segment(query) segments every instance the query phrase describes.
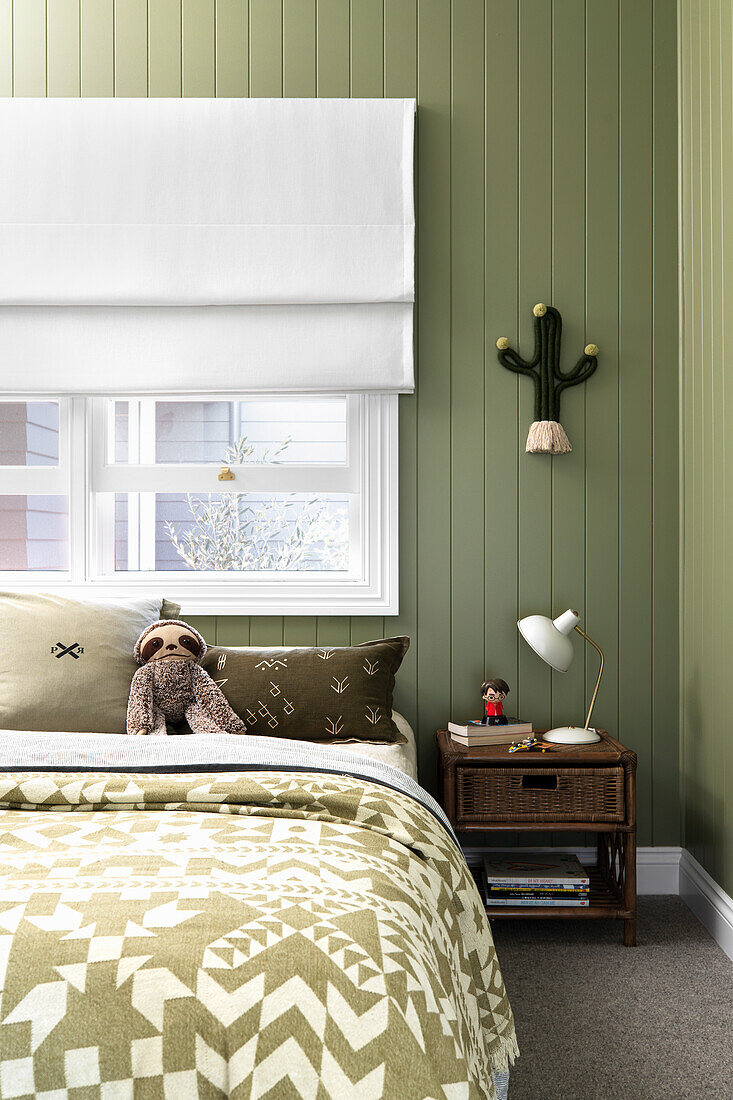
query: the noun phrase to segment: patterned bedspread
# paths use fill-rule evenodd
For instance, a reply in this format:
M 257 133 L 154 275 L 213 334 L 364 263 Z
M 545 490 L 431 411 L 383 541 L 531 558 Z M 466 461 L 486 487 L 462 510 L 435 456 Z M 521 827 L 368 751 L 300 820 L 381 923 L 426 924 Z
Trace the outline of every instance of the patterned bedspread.
M 427 801 L 360 775 L 261 768 L 162 773 L 91 771 L 1 771 L 0 789 L 0 1096 L 112 1100 L 204 1097 L 422 1100 L 493 1100 L 492 1068 L 503 1069 L 516 1052 L 513 1021 L 480 898 L 457 847 Z

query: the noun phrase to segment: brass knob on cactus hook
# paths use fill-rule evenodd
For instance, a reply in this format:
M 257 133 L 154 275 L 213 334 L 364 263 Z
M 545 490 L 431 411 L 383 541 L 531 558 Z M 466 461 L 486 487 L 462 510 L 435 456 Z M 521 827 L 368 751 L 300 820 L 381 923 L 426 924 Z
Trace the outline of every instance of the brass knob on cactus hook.
M 510 344 L 508 337 L 501 337 L 497 339 L 496 344 L 497 349 L 502 350 L 509 348 Z
M 590 356 L 597 356 L 599 352 L 598 346 L 590 342 L 584 349 L 584 354 Z
M 542 303 L 537 303 L 533 308 L 533 313 L 535 317 L 540 318 L 544 316 L 547 312 L 547 306 Z

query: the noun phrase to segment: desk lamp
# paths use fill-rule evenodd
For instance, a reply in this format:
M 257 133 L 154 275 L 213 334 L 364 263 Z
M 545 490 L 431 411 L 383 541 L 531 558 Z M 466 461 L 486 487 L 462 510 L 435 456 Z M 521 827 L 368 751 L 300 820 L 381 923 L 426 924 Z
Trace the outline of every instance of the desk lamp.
M 549 730 L 543 736 L 543 740 L 553 743 L 566 744 L 586 744 L 600 741 L 600 735 L 589 726 L 604 667 L 604 656 L 600 648 L 579 626 L 579 615 L 574 611 L 569 609 L 553 620 L 543 615 L 530 615 L 519 620 L 517 626 L 523 637 L 539 657 L 558 672 L 567 672 L 574 658 L 574 647 L 569 636 L 574 629 L 600 654 L 600 666 L 584 727 L 565 726 Z

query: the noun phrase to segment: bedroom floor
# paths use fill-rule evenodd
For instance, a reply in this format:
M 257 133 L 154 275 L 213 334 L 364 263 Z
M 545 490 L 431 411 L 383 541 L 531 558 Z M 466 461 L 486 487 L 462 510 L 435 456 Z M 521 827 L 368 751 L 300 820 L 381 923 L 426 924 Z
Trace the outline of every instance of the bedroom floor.
M 658 1100 L 690 1098 L 733 1099 L 733 965 L 679 897 L 643 897 L 639 899 L 638 945 L 634 950 L 622 947 L 620 923 L 601 921 L 495 921 L 492 925 L 503 973 L 516 1018 L 521 1056 L 511 1073 L 509 1100 Z

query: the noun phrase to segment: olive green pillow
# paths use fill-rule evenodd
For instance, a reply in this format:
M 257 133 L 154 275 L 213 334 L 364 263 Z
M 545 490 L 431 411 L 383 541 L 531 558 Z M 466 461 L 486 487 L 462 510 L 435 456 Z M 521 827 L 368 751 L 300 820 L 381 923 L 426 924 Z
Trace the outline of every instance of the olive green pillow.
M 137 667 L 132 651 L 141 630 L 161 617 L 178 617 L 178 605 L 156 598 L 117 602 L 75 600 L 56 595 L 0 592 L 0 729 L 76 732 L 125 733 L 127 703 L 131 681 Z
M 409 646 L 409 637 L 399 637 L 348 647 L 209 648 L 202 665 L 219 685 L 234 710 L 246 724 L 248 733 L 312 741 L 364 740 L 401 743 L 405 740 L 392 719 L 392 704 L 395 675 Z

